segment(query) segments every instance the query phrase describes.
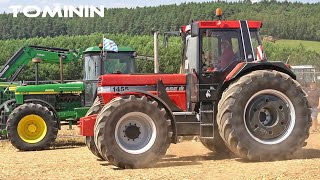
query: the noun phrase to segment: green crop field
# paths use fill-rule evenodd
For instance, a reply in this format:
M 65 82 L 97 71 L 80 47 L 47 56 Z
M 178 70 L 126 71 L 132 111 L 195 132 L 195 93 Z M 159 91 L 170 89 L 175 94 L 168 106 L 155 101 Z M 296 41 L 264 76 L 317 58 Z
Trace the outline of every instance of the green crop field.
M 313 41 L 297 40 L 290 40 L 280 39 L 282 40 L 278 40 L 274 43 L 277 45 L 286 46 L 290 48 L 295 48 L 299 46 L 301 44 L 307 49 L 305 50 L 317 51 L 315 52 L 320 52 L 320 42 L 318 41 Z

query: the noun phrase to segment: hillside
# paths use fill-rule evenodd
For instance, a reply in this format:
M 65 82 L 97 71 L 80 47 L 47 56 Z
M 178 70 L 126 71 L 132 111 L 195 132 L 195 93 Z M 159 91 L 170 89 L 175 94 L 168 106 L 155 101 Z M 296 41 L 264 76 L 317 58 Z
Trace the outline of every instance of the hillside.
M 288 40 L 280 39 L 282 40 L 277 40 L 275 44 L 277 45 L 284 46 L 291 48 L 299 48 L 297 47 L 302 46 L 307 49 L 305 50 L 315 51 L 319 53 L 320 53 L 320 42 L 318 41 L 313 41 L 297 40 Z
M 192 20 L 206 20 L 213 19 L 215 10 L 218 6 L 224 10 L 224 19 L 241 19 L 262 20 L 264 24 L 261 34 L 270 35 L 284 39 L 320 40 L 320 23 L 318 23 L 320 16 L 320 3 L 312 4 L 293 3 L 264 0 L 258 3 L 253 3 L 249 0 L 240 2 L 224 2 L 186 3 L 178 5 L 163 5 L 156 7 L 118 8 L 105 10 L 105 17 L 85 18 L 53 18 L 49 17 L 45 18 L 40 17 L 36 18 L 25 18 L 22 14 L 18 14 L 18 18 L 13 18 L 11 14 L 0 14 L 0 39 L 16 39 L 38 37 L 53 37 L 61 35 L 86 35 L 97 32 L 100 33 L 117 33 L 135 35 L 149 35 L 154 28 L 161 31 L 178 30 L 181 25 L 187 24 Z

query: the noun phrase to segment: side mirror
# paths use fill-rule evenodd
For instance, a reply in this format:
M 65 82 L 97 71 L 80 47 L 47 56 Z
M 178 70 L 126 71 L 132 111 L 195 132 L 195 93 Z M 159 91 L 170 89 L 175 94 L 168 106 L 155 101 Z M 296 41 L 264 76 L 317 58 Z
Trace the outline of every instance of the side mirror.
M 169 37 L 172 36 L 180 36 L 180 31 L 170 31 L 168 32 L 164 32 L 163 45 L 166 47 L 164 48 L 168 48 L 169 44 Z
M 164 47 L 167 48 L 168 48 L 169 40 L 168 36 L 166 35 L 164 35 L 163 42 Z
M 197 37 L 199 34 L 199 25 L 196 21 L 195 23 L 192 23 L 191 26 L 191 36 L 193 37 Z

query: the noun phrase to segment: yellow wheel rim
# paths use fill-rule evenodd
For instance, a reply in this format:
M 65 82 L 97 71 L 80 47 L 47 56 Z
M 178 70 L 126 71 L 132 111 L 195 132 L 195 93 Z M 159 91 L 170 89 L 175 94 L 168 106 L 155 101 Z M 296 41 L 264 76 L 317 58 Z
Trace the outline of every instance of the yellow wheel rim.
M 18 124 L 18 128 L 17 129 L 19 137 L 24 141 L 28 143 L 33 143 L 31 144 L 37 143 L 44 139 L 45 136 L 47 132 L 47 128 L 46 123 L 44 120 L 44 119 L 37 115 L 31 114 L 32 115 L 28 115 L 22 118 Z

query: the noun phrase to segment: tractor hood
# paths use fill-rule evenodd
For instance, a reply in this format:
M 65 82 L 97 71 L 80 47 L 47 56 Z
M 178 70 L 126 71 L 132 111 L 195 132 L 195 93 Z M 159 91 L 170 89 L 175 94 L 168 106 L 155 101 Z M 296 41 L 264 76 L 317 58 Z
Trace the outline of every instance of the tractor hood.
M 58 84 L 52 84 L 36 85 L 18 86 L 16 89 L 16 94 L 70 94 L 68 93 L 78 94 L 82 93 L 84 90 L 84 86 L 83 82 L 72 82 L 74 83 Z
M 18 86 L 18 83 L 12 82 L 14 83 L 10 82 L 1 82 L 0 85 L 0 90 L 3 91 L 8 88 L 9 91 L 15 91 L 17 86 Z
M 139 86 L 156 85 L 158 81 L 158 80 L 162 80 L 163 84 L 166 85 L 186 85 L 186 75 L 184 74 L 106 74 L 108 75 L 103 75 L 99 77 L 98 85 L 101 86 Z

